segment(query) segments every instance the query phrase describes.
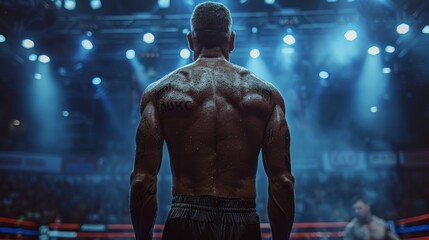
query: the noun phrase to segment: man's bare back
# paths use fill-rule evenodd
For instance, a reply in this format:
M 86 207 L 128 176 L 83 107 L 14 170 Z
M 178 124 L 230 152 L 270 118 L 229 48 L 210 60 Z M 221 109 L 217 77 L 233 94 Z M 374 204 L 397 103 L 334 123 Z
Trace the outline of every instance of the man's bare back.
M 259 220 L 256 210 L 255 195 L 255 180 L 259 153 L 262 149 L 264 167 L 268 177 L 268 212 L 271 224 L 272 240 L 287 239 L 291 231 L 294 217 L 294 179 L 291 172 L 290 153 L 290 136 L 285 116 L 285 107 L 282 97 L 274 86 L 261 80 L 244 68 L 229 63 L 229 54 L 234 48 L 235 33 L 231 32 L 231 22 L 229 10 L 221 3 L 205 2 L 196 6 L 191 18 L 192 31 L 187 34 L 189 46 L 194 56 L 194 63 L 177 70 L 147 87 L 141 101 L 141 117 L 136 136 L 136 151 L 134 168 L 131 177 L 130 200 L 130 210 L 136 239 L 150 239 L 157 208 L 157 176 L 161 164 L 163 143 L 167 142 L 173 179 L 173 202 L 163 230 L 163 239 L 261 239 Z
M 268 207 L 274 240 L 289 235 L 293 220 L 294 208 L 293 178 L 291 174 L 289 145 L 290 141 L 289 132 L 285 117 L 285 109 L 282 97 L 275 87 L 257 77 L 246 69 L 232 64 L 222 57 L 211 57 L 209 53 L 207 57 L 201 57 L 193 63 L 177 70 L 149 86 L 144 93 L 141 105 L 142 119 L 138 128 L 136 158 L 134 170 L 135 184 L 141 184 L 141 194 L 156 194 L 156 176 L 159 170 L 162 153 L 162 142 L 166 141 L 168 148 L 173 179 L 173 195 L 200 196 L 211 196 L 242 199 L 255 199 L 255 181 L 259 153 L 261 149 L 265 168 L 269 181 L 269 198 Z M 156 197 L 140 198 L 148 203 L 136 202 L 135 206 L 147 205 L 146 214 L 156 216 Z M 131 195 L 132 199 L 138 202 L 138 198 Z
M 282 104 L 277 91 L 269 84 L 257 78 L 247 70 L 230 63 L 223 58 L 201 58 L 194 63 L 176 71 L 150 86 L 148 90 L 156 105 L 164 136 L 169 150 L 173 181 L 173 195 L 207 195 L 250 199 L 255 198 L 255 178 L 257 167 L 258 154 L 261 149 L 265 126 L 275 106 Z

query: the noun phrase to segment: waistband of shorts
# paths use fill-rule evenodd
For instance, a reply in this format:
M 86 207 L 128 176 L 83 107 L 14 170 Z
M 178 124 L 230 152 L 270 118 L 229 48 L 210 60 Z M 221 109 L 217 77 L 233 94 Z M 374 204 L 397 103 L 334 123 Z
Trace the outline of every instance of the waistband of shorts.
M 259 217 L 257 213 L 255 200 L 207 196 L 199 196 L 177 195 L 173 197 L 172 205 L 169 213 L 167 219 L 189 219 L 202 222 L 206 222 L 227 224 L 231 223 L 248 224 L 259 224 Z
M 249 199 L 231 198 L 211 196 L 197 196 L 181 195 L 173 196 L 172 207 L 181 207 L 187 208 L 187 207 L 204 210 L 215 210 L 223 212 L 249 212 L 256 211 L 256 203 L 254 199 Z

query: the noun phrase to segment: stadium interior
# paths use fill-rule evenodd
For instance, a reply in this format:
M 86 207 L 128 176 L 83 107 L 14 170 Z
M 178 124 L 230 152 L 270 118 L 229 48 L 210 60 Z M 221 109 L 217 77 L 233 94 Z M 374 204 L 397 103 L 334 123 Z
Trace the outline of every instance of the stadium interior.
M 0 0 L 0 239 L 133 239 L 128 205 L 130 176 L 134 159 L 136 127 L 140 118 L 139 105 L 142 93 L 147 86 L 177 68 L 193 62 L 186 40 L 192 10 L 201 0 Z M 287 118 L 291 134 L 292 171 L 296 179 L 296 215 L 292 239 L 342 239 L 345 224 L 353 218 L 351 199 L 357 195 L 364 196 L 371 202 L 373 213 L 388 221 L 394 231 L 403 239 L 428 239 L 429 232 L 429 0 L 221 0 L 231 9 L 237 47 L 231 54 L 231 61 L 247 68 L 279 89 L 285 100 Z M 171 202 L 171 177 L 168 152 L 165 146 L 158 180 L 158 213 L 155 238 L 159 239 Z M 270 239 L 267 209 L 267 178 L 260 160 L 257 176 L 257 209 L 264 227 L 263 238 Z

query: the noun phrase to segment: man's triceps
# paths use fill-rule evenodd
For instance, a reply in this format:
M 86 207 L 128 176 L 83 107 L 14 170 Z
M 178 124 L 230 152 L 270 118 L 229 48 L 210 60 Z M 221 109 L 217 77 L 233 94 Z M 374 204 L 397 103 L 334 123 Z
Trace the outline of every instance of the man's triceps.
M 137 128 L 136 137 L 136 146 L 135 159 L 135 163 L 138 163 L 143 156 L 143 151 L 142 147 L 144 139 L 144 135 L 143 131 L 140 126 Z

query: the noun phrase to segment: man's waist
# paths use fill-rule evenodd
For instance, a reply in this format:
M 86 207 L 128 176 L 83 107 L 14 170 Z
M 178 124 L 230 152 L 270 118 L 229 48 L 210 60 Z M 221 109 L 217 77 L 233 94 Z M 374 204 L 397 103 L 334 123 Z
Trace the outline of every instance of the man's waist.
M 256 211 L 256 204 L 255 199 L 246 199 L 234 198 L 211 196 L 197 196 L 181 195 L 177 195 L 173 197 L 172 208 L 189 208 L 210 211 L 233 212 L 252 212 Z
M 173 197 L 173 203 L 167 219 L 184 219 L 205 222 L 227 224 L 232 224 L 236 223 L 241 224 L 259 224 L 259 217 L 256 211 L 254 199 L 248 199 L 230 198 L 211 196 L 205 196 L 177 195 Z

